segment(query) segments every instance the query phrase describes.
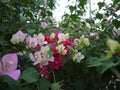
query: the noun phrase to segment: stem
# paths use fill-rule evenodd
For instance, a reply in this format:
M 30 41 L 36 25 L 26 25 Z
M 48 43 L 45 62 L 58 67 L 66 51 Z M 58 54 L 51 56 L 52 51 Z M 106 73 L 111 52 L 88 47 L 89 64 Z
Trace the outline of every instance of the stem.
M 40 90 L 39 85 L 38 81 L 37 83 L 36 81 L 37 89 L 38 90 Z
M 53 75 L 53 79 L 54 83 L 56 82 L 55 75 L 56 74 L 52 71 L 51 71 Z
M 89 0 L 89 18 L 92 18 L 91 13 L 91 0 Z

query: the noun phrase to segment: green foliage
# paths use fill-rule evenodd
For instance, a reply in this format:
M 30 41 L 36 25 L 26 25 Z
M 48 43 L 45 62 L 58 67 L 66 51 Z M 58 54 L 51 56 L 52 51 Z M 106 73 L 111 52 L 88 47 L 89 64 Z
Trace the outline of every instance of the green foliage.
M 50 86 L 51 88 L 51 83 L 47 80 L 43 78 L 40 78 L 39 83 L 40 81 L 39 86 L 40 84 L 40 90 L 49 90 Z
M 64 14 L 58 28 L 56 30 L 56 22 L 52 17 L 53 13 L 52 11 L 55 7 L 55 0 L 0 0 L 0 57 L 7 53 L 12 52 L 27 51 L 22 45 L 13 45 L 10 41 L 10 39 L 14 33 L 15 33 L 19 30 L 26 32 L 31 35 L 35 33 L 35 34 L 40 33 L 47 34 L 55 31 L 55 32 L 59 30 L 66 33 L 70 34 L 72 40 L 80 38 L 83 34 L 85 37 L 89 38 L 90 42 L 90 46 L 84 47 L 76 46 L 69 49 L 73 51 L 70 52 L 70 56 L 65 56 L 62 58 L 64 66 L 58 70 L 54 71 L 55 75 L 51 75 L 48 79 L 41 77 L 36 69 L 37 68 L 30 67 L 32 61 L 28 60 L 29 52 L 26 52 L 23 56 L 19 56 L 19 64 L 18 66 L 21 70 L 21 75 L 18 81 L 15 81 L 10 78 L 6 76 L 0 77 L 0 90 L 55 90 L 59 90 L 62 88 L 65 90 L 106 90 L 106 86 L 110 90 L 119 90 L 120 86 L 119 87 L 120 82 L 115 80 L 120 79 L 120 60 L 119 52 L 119 47 L 115 48 L 115 42 L 110 45 L 105 44 L 109 39 L 116 40 L 116 42 L 120 43 L 120 34 L 118 33 L 120 26 L 120 16 L 116 12 L 120 10 L 120 0 L 113 0 L 113 4 L 106 6 L 106 3 L 104 1 L 98 3 L 99 10 L 91 12 L 93 18 L 85 18 L 83 17 L 86 12 L 85 5 L 88 3 L 87 0 L 76 0 L 77 2 L 73 5 L 68 6 L 70 13 L 68 14 Z M 81 52 L 85 57 L 80 63 L 76 63 L 72 60 L 74 53 L 78 53 L 76 52 Z M 40 26 L 40 23 L 45 20 L 48 24 L 48 28 L 44 29 Z M 48 55 L 52 56 L 51 50 Z M 107 59 L 107 54 L 111 56 Z M 103 9 L 104 13 L 99 12 Z M 110 81 L 114 82 L 109 85 Z M 96 23 L 96 21 L 97 20 L 100 22 Z M 114 87 L 116 84 L 116 89 Z M 62 84 L 59 82 L 62 81 Z
M 22 79 L 26 81 L 28 83 L 32 83 L 38 81 L 39 77 L 37 70 L 31 67 L 30 68 L 26 68 L 23 72 L 21 78 Z

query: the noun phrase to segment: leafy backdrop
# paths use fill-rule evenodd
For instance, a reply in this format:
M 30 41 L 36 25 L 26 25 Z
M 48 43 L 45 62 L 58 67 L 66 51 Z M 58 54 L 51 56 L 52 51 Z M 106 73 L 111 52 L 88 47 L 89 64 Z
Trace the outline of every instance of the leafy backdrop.
M 11 78 L 7 76 L 0 76 L 0 89 L 3 90 L 62 90 L 60 89 L 69 90 L 119 90 L 120 88 L 119 83 L 120 85 L 120 79 L 119 81 L 120 75 L 120 35 L 119 31 L 120 23 L 120 15 L 115 13 L 120 10 L 120 0 L 113 0 L 113 3 L 110 5 L 106 5 L 104 1 L 98 3 L 99 10 L 91 12 L 95 16 L 91 18 L 83 18 L 84 13 L 86 12 L 85 5 L 88 3 L 87 0 L 76 0 L 76 5 L 70 5 L 69 7 L 70 13 L 68 14 L 65 13 L 62 18 L 62 20 L 59 24 L 59 27 L 56 27 L 56 22 L 52 15 L 53 15 L 52 10 L 55 9 L 55 0 L 0 0 L 0 57 L 2 58 L 4 54 L 10 53 L 27 52 L 22 55 L 18 55 L 18 64 L 17 68 L 21 70 L 21 74 L 18 80 L 16 81 Z M 30 35 L 41 33 L 46 34 L 51 34 L 52 32 L 56 32 L 60 31 L 64 33 L 69 33 L 71 41 L 77 39 L 78 41 L 75 47 L 69 48 L 71 52 L 69 56 L 63 56 L 62 58 L 64 66 L 60 67 L 59 70 L 53 70 L 51 74 L 48 79 L 41 77 L 38 73 L 36 68 L 33 64 L 29 57 L 30 50 L 26 50 L 24 44 L 13 44 L 9 41 L 15 33 L 19 30 L 26 33 Z M 79 63 L 73 62 L 73 54 L 77 52 L 81 52 L 86 57 Z M 90 44 L 86 47 L 83 42 L 79 41 L 82 35 L 84 35 L 84 38 L 89 38 Z M 48 25 L 47 29 L 40 26 L 41 22 L 46 22 Z M 104 13 L 100 13 L 100 10 L 104 10 Z M 95 20 L 99 20 L 99 23 L 96 23 Z

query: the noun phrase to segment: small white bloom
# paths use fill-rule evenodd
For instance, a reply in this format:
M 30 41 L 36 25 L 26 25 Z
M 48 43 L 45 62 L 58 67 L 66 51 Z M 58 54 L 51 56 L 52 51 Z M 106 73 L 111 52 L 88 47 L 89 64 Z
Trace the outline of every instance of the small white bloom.
M 73 56 L 73 61 L 75 61 L 77 63 L 81 61 L 83 58 L 84 60 L 84 55 L 83 55 L 79 52 L 77 53 Z

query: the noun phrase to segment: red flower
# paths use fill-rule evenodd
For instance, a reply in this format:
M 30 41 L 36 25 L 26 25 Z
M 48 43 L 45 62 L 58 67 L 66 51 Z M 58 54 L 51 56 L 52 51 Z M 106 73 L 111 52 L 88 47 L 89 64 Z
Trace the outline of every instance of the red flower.
M 63 32 L 57 32 L 55 36 L 55 40 L 58 41 L 59 40 L 58 35 L 59 34 Z
M 35 48 L 38 50 L 42 49 L 41 48 L 40 44 L 39 46 L 38 44 Z
M 49 43 L 54 43 L 55 41 L 50 39 L 50 35 L 44 35 L 45 37 L 45 41 L 47 41 Z
M 54 53 L 53 55 L 54 59 L 54 62 L 49 62 L 50 68 L 53 70 L 57 70 L 63 65 L 62 62 L 62 55 L 58 53 Z
M 75 45 L 72 41 L 68 39 L 68 40 L 62 42 L 63 45 L 66 46 L 75 46 Z
M 41 68 L 40 64 L 37 64 L 38 73 L 43 77 L 46 78 L 48 78 L 50 74 L 50 71 L 49 73 L 46 66 L 42 66 Z

